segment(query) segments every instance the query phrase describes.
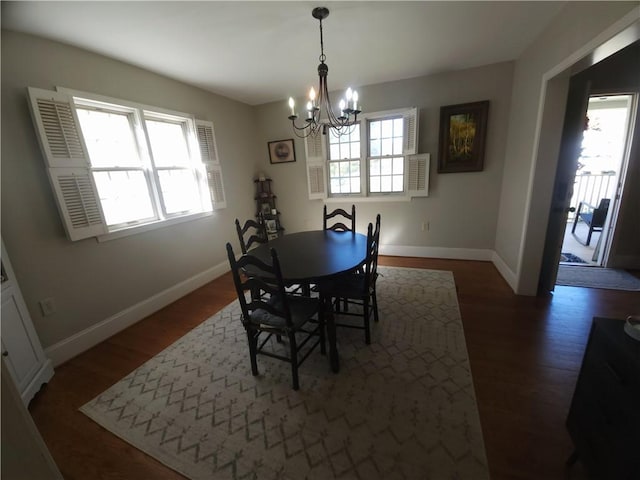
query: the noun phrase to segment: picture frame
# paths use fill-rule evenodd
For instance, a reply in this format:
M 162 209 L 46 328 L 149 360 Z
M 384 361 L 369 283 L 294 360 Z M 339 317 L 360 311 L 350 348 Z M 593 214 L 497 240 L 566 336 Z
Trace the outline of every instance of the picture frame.
M 268 233 L 278 232 L 277 231 L 277 224 L 276 220 L 270 219 L 265 221 L 266 229 Z
M 268 142 L 268 147 L 270 162 L 272 164 L 287 163 L 296 161 L 295 153 L 294 140 L 292 139 L 286 139 L 284 140 L 280 140 Z
M 489 100 L 440 107 L 440 119 L 438 165 L 438 173 L 474 172 L 483 170 L 489 106 Z

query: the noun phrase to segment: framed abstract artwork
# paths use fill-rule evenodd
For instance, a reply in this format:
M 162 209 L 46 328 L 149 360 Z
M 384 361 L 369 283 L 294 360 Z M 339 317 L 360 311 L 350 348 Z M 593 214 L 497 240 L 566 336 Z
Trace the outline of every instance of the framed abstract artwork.
M 489 105 L 489 101 L 476 102 L 440 107 L 440 120 L 438 166 L 438 173 L 470 172 L 483 170 L 485 145 Z
M 285 163 L 290 162 L 295 162 L 296 160 L 295 156 L 294 141 L 293 139 L 287 139 L 285 140 L 281 140 L 268 142 L 268 146 L 270 161 L 271 164 Z

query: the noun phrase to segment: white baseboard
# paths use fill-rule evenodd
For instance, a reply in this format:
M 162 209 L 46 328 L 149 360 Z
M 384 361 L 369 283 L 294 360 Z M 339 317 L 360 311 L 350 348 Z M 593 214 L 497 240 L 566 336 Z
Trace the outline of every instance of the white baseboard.
M 440 258 L 445 259 L 473 260 L 486 261 L 491 261 L 494 251 L 487 249 L 468 249 L 458 248 L 436 247 L 412 246 L 380 245 L 379 253 L 382 255 L 410 257 Z
M 511 270 L 500 256 L 494 251 L 491 259 L 494 265 L 498 271 L 515 293 L 517 290 L 517 275 Z
M 517 276 L 494 250 L 486 249 L 467 249 L 457 248 L 435 247 L 402 246 L 390 245 L 381 245 L 379 251 L 381 255 L 398 256 L 449 259 L 485 261 L 491 261 L 504 279 L 515 292 L 517 283 Z
M 51 359 L 54 366 L 58 366 L 137 322 L 229 271 L 229 265 L 226 261 L 181 282 L 112 316 L 45 349 L 47 357 Z

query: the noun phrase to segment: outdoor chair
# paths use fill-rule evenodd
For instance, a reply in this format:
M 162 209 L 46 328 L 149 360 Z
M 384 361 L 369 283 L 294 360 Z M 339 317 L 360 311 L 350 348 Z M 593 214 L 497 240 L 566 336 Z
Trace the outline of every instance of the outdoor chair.
M 602 232 L 604 224 L 606 220 L 610 201 L 610 199 L 601 199 L 597 208 L 586 202 L 580 202 L 576 213 L 572 229 L 572 233 L 575 237 L 575 232 L 578 221 L 581 220 L 589 227 L 585 245 L 589 246 L 593 232 Z M 583 206 L 585 210 L 583 213 Z

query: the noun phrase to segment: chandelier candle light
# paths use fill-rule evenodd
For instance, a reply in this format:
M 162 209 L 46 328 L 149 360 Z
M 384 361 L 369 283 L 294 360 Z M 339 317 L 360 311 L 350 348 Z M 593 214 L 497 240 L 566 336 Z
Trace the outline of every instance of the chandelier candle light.
M 346 99 L 341 99 L 339 105 L 340 115 L 338 116 L 332 109 L 329 96 L 327 82 L 328 66 L 325 62 L 326 58 L 323 46 L 323 39 L 322 20 L 328 18 L 329 10 L 324 7 L 315 7 L 312 12 L 312 16 L 320 21 L 320 36 L 321 54 L 319 58 L 320 62 L 318 66 L 319 84 L 317 98 L 315 88 L 311 88 L 309 94 L 309 100 L 306 106 L 307 117 L 303 126 L 296 125 L 295 103 L 292 97 L 289 98 L 289 106 L 292 114 L 287 118 L 291 120 L 294 132 L 298 137 L 303 138 L 317 134 L 321 128 L 323 134 L 327 134 L 327 128 L 332 128 L 338 136 L 349 132 L 351 127 L 357 123 L 357 116 L 360 112 L 358 101 L 358 93 L 349 87 L 346 92 Z M 326 118 L 322 116 L 324 110 Z

